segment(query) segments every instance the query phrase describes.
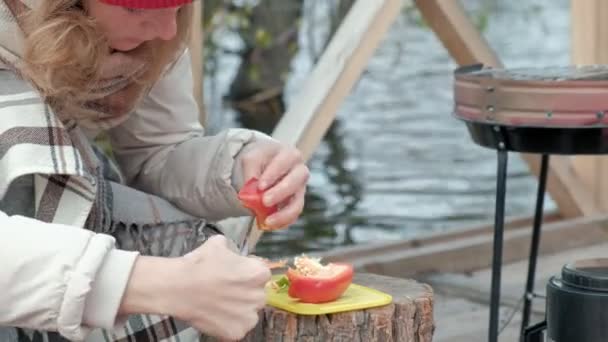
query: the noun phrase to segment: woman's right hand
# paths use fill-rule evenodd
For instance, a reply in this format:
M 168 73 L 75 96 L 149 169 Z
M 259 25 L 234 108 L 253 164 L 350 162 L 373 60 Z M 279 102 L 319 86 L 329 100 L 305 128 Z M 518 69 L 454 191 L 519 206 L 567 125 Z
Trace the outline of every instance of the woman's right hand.
M 258 312 L 265 306 L 266 300 L 264 286 L 270 280 L 271 274 L 270 269 L 260 260 L 253 258 L 240 256 L 229 249 L 227 239 L 222 236 L 213 236 L 206 243 L 183 258 L 190 275 L 184 283 L 183 291 L 190 295 L 180 296 L 181 302 L 177 302 L 177 316 L 185 320 L 206 333 L 216 337 L 232 340 L 242 339 L 258 322 Z
M 232 340 L 239 340 L 255 327 L 259 319 L 258 313 L 265 305 L 265 285 L 270 279 L 271 273 L 268 267 L 259 259 L 240 256 L 229 249 L 227 239 L 222 236 L 213 236 L 201 246 L 183 257 L 174 259 L 147 257 L 143 256 L 138 258 L 131 276 L 121 307 L 121 314 L 144 313 L 167 314 L 187 322 L 205 334 L 218 338 Z

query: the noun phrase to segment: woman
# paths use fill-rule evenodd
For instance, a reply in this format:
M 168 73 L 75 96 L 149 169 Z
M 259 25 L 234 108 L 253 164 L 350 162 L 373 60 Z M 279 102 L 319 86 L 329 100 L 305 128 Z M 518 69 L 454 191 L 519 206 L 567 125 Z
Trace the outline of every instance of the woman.
M 231 249 L 231 243 L 208 221 L 249 214 L 235 196 L 246 179 L 258 176 L 266 205 L 279 205 L 282 209 L 264 223 L 275 230 L 295 222 L 303 207 L 308 171 L 298 151 L 250 130 L 229 130 L 215 136 L 206 136 L 197 121 L 196 105 L 191 94 L 192 84 L 189 56 L 185 48 L 191 15 L 190 0 L 0 0 L 0 196 L 0 327 L 0 341 L 61 340 L 195 341 L 200 331 L 220 338 L 239 339 L 258 323 L 257 311 L 264 305 L 263 287 L 270 276 L 268 268 L 258 259 L 238 256 Z M 109 136 L 117 167 L 91 141 L 103 132 Z M 239 231 L 231 235 L 238 241 Z

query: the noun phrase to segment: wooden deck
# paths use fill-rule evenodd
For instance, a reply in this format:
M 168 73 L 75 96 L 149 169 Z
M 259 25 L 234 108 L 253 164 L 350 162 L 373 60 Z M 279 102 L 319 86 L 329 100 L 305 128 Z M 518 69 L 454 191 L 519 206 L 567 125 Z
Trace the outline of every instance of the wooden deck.
M 426 276 L 419 279 L 433 286 L 435 293 L 435 303 L 434 314 L 436 326 L 433 342 L 456 342 L 487 341 L 487 333 L 489 309 L 490 277 L 491 269 L 483 269 L 469 274 L 443 273 Z M 544 255 L 540 257 L 537 270 L 536 292 L 544 296 L 546 283 L 552 275 L 559 274 L 563 265 L 569 262 L 581 259 L 599 257 L 606 257 L 608 253 L 608 242 L 587 247 L 574 249 L 554 254 Z M 508 264 L 503 267 L 502 286 L 502 298 L 501 321 L 507 319 L 509 314 L 520 301 L 524 290 L 525 278 L 527 271 L 527 260 Z M 518 341 L 521 313 L 521 308 L 509 324 L 500 335 L 500 341 Z M 541 297 L 535 301 L 532 318 L 532 323 L 542 320 L 544 316 L 544 301 Z
M 421 239 L 362 245 L 346 247 L 318 254 L 327 261 L 344 261 L 355 265 L 360 271 L 404 278 L 412 278 L 432 286 L 435 292 L 434 311 L 435 325 L 434 341 L 487 341 L 493 237 L 493 225 L 488 225 L 445 234 L 433 235 Z M 547 214 L 544 221 L 536 279 L 536 294 L 544 295 L 547 281 L 553 275 L 560 274 L 563 264 L 582 259 L 608 256 L 608 215 L 601 215 L 571 219 L 559 219 Z M 503 259 L 501 319 L 506 319 L 515 307 L 519 307 L 510 323 L 502 332 L 500 341 L 518 341 L 520 325 L 521 301 L 524 289 L 532 227 L 530 219 L 513 219 L 506 226 Z M 535 301 L 531 323 L 536 323 L 544 318 L 544 300 L 540 298 Z
M 342 248 L 317 254 L 327 261 L 343 261 L 351 263 L 362 271 L 395 277 L 412 278 L 430 285 L 434 291 L 434 312 L 435 328 L 433 341 L 444 342 L 471 342 L 488 340 L 488 328 L 493 236 L 493 224 L 454 232 L 428 236 L 420 239 L 367 244 Z M 568 219 L 560 219 L 551 215 L 545 217 L 536 277 L 536 293 L 544 297 L 545 287 L 551 276 L 560 274 L 562 266 L 573 261 L 590 258 L 608 257 L 608 214 Z M 528 264 L 528 257 L 532 228 L 530 219 L 511 219 L 505 228 L 504 260 L 501 291 L 501 325 L 514 312 L 513 318 L 500 335 L 500 342 L 512 341 L 518 342 L 521 318 L 521 309 Z M 544 299 L 538 298 L 534 303 L 531 325 L 544 319 Z

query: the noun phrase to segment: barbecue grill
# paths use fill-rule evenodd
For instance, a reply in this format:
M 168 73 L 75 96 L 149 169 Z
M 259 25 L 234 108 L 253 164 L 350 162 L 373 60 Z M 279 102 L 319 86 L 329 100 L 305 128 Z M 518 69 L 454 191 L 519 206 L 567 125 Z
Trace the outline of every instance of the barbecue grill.
M 497 151 L 497 181 L 490 307 L 489 342 L 497 341 L 498 333 L 500 290 L 508 152 L 536 153 L 542 157 L 532 235 L 522 316 L 521 335 L 523 339 L 529 324 L 539 244 L 540 240 L 544 199 L 550 155 L 608 154 L 608 66 L 596 65 L 525 69 L 497 69 L 480 65 L 472 65 L 459 68 L 454 72 L 454 116 L 465 123 L 472 139 L 477 144 Z

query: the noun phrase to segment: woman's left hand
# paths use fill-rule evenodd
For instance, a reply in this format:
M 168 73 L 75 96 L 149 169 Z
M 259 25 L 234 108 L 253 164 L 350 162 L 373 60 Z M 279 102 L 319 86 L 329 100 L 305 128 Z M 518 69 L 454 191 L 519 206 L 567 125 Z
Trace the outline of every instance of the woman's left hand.
M 277 204 L 280 210 L 267 218 L 265 224 L 271 229 L 280 229 L 288 226 L 296 221 L 304 208 L 304 200 L 307 182 L 309 178 L 309 170 L 304 161 L 302 154 L 297 148 L 268 139 L 269 140 L 258 140 L 246 146 L 239 159 L 242 164 L 243 176 L 245 181 L 253 177 L 258 177 L 260 190 L 265 191 L 263 199 L 264 205 L 269 207 Z

